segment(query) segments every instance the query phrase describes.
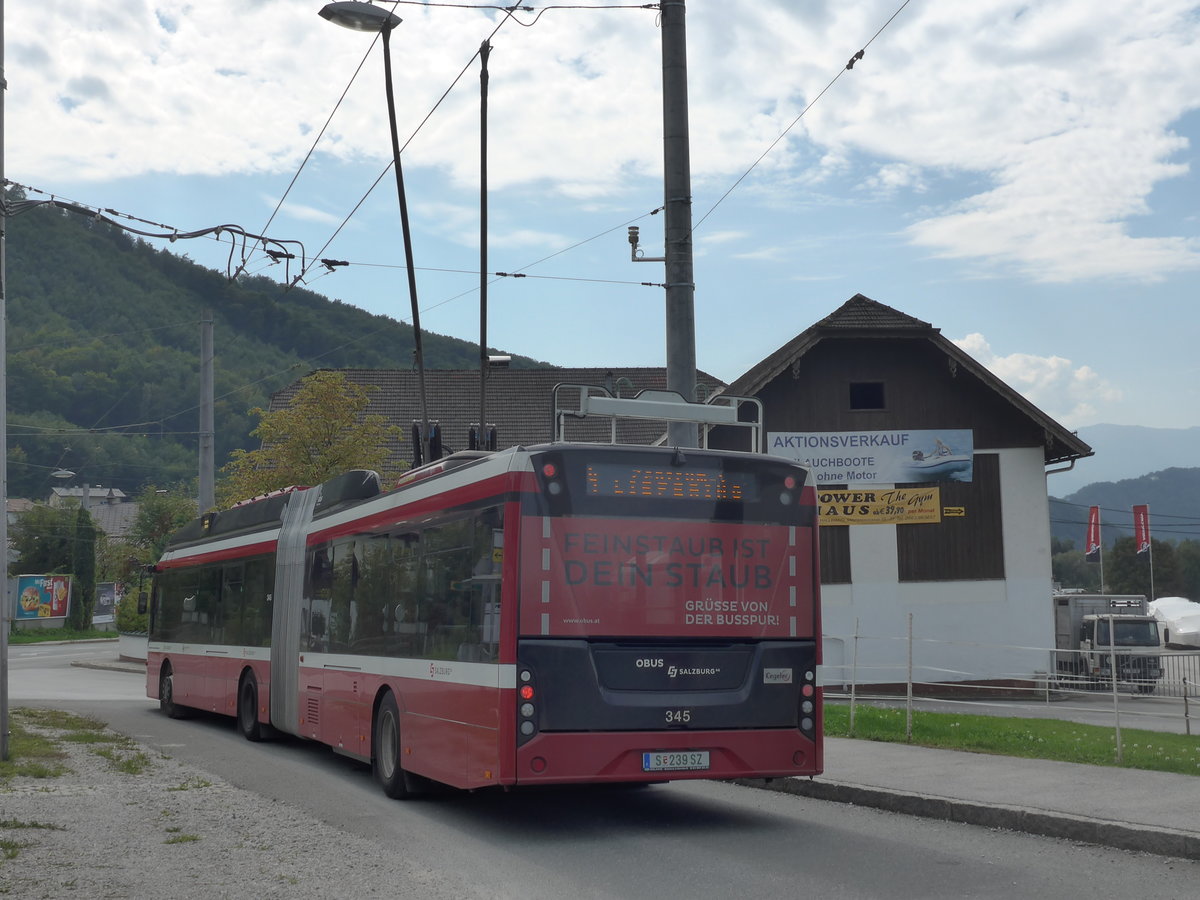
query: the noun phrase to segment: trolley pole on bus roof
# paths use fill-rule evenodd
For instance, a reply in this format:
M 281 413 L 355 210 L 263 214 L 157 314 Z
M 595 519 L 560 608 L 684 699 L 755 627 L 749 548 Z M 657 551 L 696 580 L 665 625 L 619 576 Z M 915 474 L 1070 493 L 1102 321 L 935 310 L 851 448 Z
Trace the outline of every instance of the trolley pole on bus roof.
M 667 388 L 680 394 L 688 401 L 694 400 L 696 378 L 692 226 L 685 9 L 685 0 L 667 0 L 661 4 L 663 95 L 666 357 Z M 671 422 L 668 429 L 668 440 L 673 446 L 695 447 L 699 445 L 697 427 L 694 423 Z

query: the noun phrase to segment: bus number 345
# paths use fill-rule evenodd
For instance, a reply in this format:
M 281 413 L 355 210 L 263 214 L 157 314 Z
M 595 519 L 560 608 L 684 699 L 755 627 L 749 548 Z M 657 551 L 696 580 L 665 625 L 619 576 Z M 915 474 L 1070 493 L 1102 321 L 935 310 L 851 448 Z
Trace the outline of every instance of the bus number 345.
M 685 724 L 690 722 L 691 718 L 691 711 L 688 709 L 669 709 L 664 711 L 666 724 Z

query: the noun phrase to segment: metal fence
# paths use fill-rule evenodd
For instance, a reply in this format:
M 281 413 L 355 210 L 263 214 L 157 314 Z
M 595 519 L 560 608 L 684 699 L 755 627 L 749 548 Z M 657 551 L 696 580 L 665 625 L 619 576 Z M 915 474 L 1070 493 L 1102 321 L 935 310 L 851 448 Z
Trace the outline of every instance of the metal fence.
M 903 701 L 911 714 L 914 701 L 961 711 L 968 705 L 974 713 L 1027 711 L 1036 716 L 1084 720 L 1104 717 L 1108 707 L 1119 748 L 1122 717 L 1136 728 L 1138 719 L 1155 718 L 1157 729 L 1200 735 L 1200 723 L 1193 725 L 1193 713 L 1200 714 L 1200 651 L 1139 649 L 1136 655 L 1123 652 L 1123 647 L 1101 653 L 1086 666 L 1079 652 L 1047 648 L 915 637 L 911 614 L 906 635 L 874 635 L 860 632 L 857 621 L 853 635 L 824 634 L 827 649 L 835 641 L 844 651 L 842 661 L 821 666 L 826 697 L 850 700 L 852 720 L 855 702 L 873 700 L 893 704 Z M 1111 696 L 1112 704 L 1096 703 Z

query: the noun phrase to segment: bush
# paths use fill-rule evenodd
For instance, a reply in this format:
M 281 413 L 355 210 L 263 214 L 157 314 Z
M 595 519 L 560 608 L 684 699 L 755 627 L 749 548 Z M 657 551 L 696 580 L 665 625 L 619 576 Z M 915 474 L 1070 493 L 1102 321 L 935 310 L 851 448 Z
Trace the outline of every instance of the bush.
M 148 631 L 148 613 L 138 613 L 138 592 L 136 588 L 127 588 L 126 592 L 117 603 L 115 618 L 118 632 L 127 633 L 144 633 Z

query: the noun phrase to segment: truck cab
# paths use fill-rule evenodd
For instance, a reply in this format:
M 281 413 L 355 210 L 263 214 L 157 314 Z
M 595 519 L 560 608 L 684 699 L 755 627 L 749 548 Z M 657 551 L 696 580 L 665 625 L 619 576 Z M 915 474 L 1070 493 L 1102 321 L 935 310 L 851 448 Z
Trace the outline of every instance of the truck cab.
M 1157 619 L 1148 613 L 1145 597 L 1138 595 L 1096 595 L 1062 592 L 1054 596 L 1056 643 L 1056 667 L 1060 675 L 1074 675 L 1092 685 L 1112 683 L 1114 658 L 1117 682 L 1131 685 L 1140 693 L 1151 693 L 1162 674 L 1161 654 L 1162 640 Z

